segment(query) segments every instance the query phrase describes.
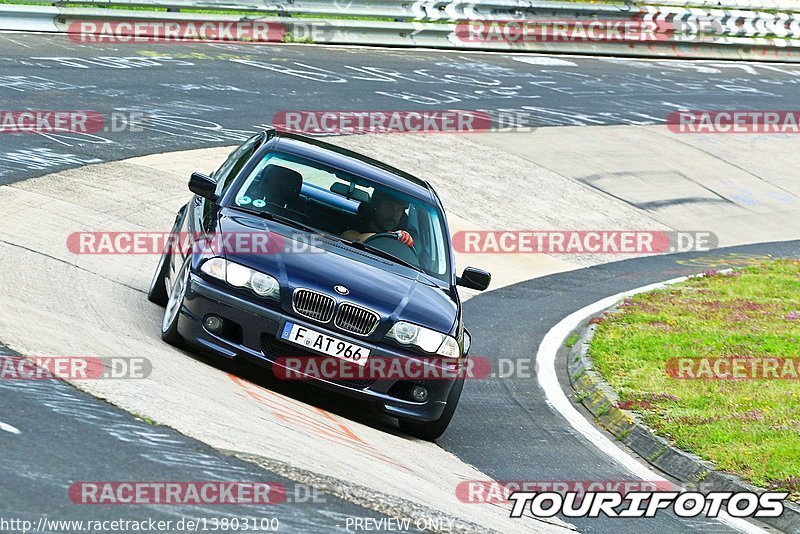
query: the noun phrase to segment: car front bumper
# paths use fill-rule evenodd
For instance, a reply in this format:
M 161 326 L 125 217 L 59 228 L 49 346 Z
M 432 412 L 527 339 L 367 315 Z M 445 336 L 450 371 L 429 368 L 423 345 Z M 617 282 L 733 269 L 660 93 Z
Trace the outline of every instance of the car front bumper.
M 257 304 L 192 274 L 178 322 L 178 331 L 189 343 L 218 355 L 231 359 L 242 357 L 273 369 L 282 363 L 277 358 L 297 356 L 303 348 L 278 339 L 286 320 L 370 349 L 370 358 L 417 360 L 420 366 L 434 366 L 433 372 L 422 375 L 440 378 L 409 378 L 381 377 L 374 379 L 350 380 L 330 380 L 314 376 L 302 381 L 327 389 L 373 402 L 390 415 L 415 421 L 433 421 L 441 416 L 455 380 L 450 373 L 429 359 L 382 345 L 351 337 L 300 317 Z M 219 335 L 206 330 L 202 320 L 209 314 L 215 314 L 240 327 L 236 336 Z M 424 403 L 409 399 L 408 392 L 413 385 L 422 385 L 428 389 L 428 398 Z

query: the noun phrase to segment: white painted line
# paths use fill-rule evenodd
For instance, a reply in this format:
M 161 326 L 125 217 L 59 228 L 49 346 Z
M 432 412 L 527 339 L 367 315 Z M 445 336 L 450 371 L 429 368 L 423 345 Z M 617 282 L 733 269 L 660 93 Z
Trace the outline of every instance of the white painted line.
M 21 434 L 21 431 L 19 430 L 15 427 L 9 424 L 0 421 L 0 430 L 1 430 L 14 434 Z
M 555 360 L 557 352 L 563 342 L 580 323 L 590 316 L 612 306 L 624 298 L 640 293 L 662 288 L 688 279 L 690 277 L 680 277 L 663 282 L 652 284 L 614 295 L 591 304 L 569 315 L 553 327 L 545 336 L 537 352 L 538 381 L 544 391 L 548 404 L 558 411 L 575 430 L 579 432 L 591 443 L 635 476 L 650 482 L 670 482 L 623 450 L 585 418 L 572 404 L 561 388 L 555 370 Z M 742 519 L 724 516 L 722 511 L 718 520 L 741 532 L 766 534 L 766 531 Z
M 527 56 L 513 55 L 507 57 L 515 61 L 521 62 L 534 65 L 555 66 L 578 66 L 574 62 L 558 58 L 547 56 Z

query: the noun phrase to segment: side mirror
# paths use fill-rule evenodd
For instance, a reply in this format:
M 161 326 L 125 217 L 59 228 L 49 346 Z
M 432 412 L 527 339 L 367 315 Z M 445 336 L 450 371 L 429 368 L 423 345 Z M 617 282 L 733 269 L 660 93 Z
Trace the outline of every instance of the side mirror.
M 462 277 L 457 277 L 456 284 L 464 287 L 481 291 L 487 289 L 491 281 L 491 274 L 483 270 L 472 267 L 467 267 L 463 272 Z
M 202 197 L 213 201 L 217 200 L 216 190 L 217 184 L 212 178 L 198 172 L 194 172 L 191 176 L 189 182 L 189 190 Z

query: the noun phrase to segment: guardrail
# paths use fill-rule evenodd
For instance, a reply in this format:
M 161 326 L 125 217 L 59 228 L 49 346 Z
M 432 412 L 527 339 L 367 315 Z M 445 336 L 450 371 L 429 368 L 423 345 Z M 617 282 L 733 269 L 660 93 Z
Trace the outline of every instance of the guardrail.
M 243 16 L 179 12 L 185 10 L 239 11 L 282 25 L 286 41 L 312 41 L 316 43 L 422 47 L 479 50 L 661 57 L 800 61 L 800 0 L 657 0 L 658 4 L 611 3 L 597 4 L 527 0 L 434 1 L 346 0 L 147 0 L 68 0 L 67 5 L 82 4 L 91 7 L 64 7 L 62 2 L 54 2 L 54 7 L 0 4 L 0 29 L 71 32 L 77 20 L 155 20 L 166 21 L 241 20 Z M 523 21 L 526 27 L 538 28 L 556 21 L 587 24 L 599 21 L 634 21 L 657 28 L 657 38 L 649 40 L 589 39 L 578 40 L 534 39 L 465 40 L 460 38 L 468 21 L 504 25 L 508 20 Z M 99 8 L 126 8 L 143 6 L 170 10 L 154 12 Z M 725 6 L 760 5 L 760 10 L 725 9 Z M 762 11 L 768 6 L 780 6 L 798 11 Z M 681 7 L 690 3 L 705 3 L 708 7 Z M 308 30 L 312 25 L 316 30 L 311 37 Z
M 54 6 L 75 5 L 87 5 L 95 7 L 135 7 L 164 8 L 175 11 L 183 9 L 195 10 L 202 9 L 221 11 L 244 11 L 258 13 L 269 13 L 283 16 L 312 15 L 324 17 L 339 16 L 392 19 L 397 20 L 442 21 L 473 20 L 535 17 L 543 13 L 560 13 L 569 12 L 610 15 L 637 12 L 649 6 L 657 7 L 668 6 L 712 10 L 800 12 L 800 0 L 659 0 L 655 1 L 633 0 L 608 4 L 594 3 L 523 0 L 418 0 L 414 1 L 390 0 L 147 0 L 57 0 L 50 3 Z M 8 4 L 25 4 L 30 0 L 3 0 Z
M 435 0 L 406 2 L 393 0 L 218 0 L 69 0 L 52 2 L 52 6 L 75 5 L 79 4 L 97 7 L 133 7 L 166 8 L 172 10 L 189 9 L 193 10 L 240 11 L 275 14 L 281 16 L 310 15 L 324 17 L 354 17 L 380 19 L 429 21 L 444 21 L 529 18 L 544 14 L 571 12 L 590 14 L 622 14 L 639 11 L 639 7 L 623 4 L 584 4 L 577 2 L 556 2 L 548 1 L 534 2 L 523 0 L 483 0 L 479 2 L 458 0 L 440 1 Z M 6 0 L 10 4 L 23 3 L 29 0 Z
M 658 5 L 667 5 L 685 7 L 691 7 L 707 9 L 751 10 L 773 10 L 793 12 L 794 11 L 800 11 L 800 3 L 796 0 L 658 0 Z M 642 5 L 647 5 L 647 2 L 634 2 Z

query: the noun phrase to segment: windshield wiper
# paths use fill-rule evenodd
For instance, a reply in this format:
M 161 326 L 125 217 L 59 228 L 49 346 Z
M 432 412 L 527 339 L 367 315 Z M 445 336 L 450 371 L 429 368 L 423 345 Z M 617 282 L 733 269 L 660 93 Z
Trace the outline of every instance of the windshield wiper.
M 368 251 L 376 255 L 423 273 L 426 274 L 421 268 L 410 263 L 394 255 L 372 246 L 356 240 L 348 240 L 343 238 L 339 238 L 340 241 L 353 247 L 362 250 Z
M 325 233 L 313 227 L 267 211 L 258 211 L 242 208 L 237 206 L 233 209 L 274 221 L 298 229 L 314 234 L 319 235 L 326 236 Z
M 425 279 L 432 285 L 439 286 L 438 282 L 433 279 L 430 274 L 420 267 L 410 263 L 400 258 L 382 250 L 359 241 L 349 240 L 339 237 L 337 237 L 338 240 L 355 248 L 368 251 L 381 257 L 410 268 L 424 275 Z

